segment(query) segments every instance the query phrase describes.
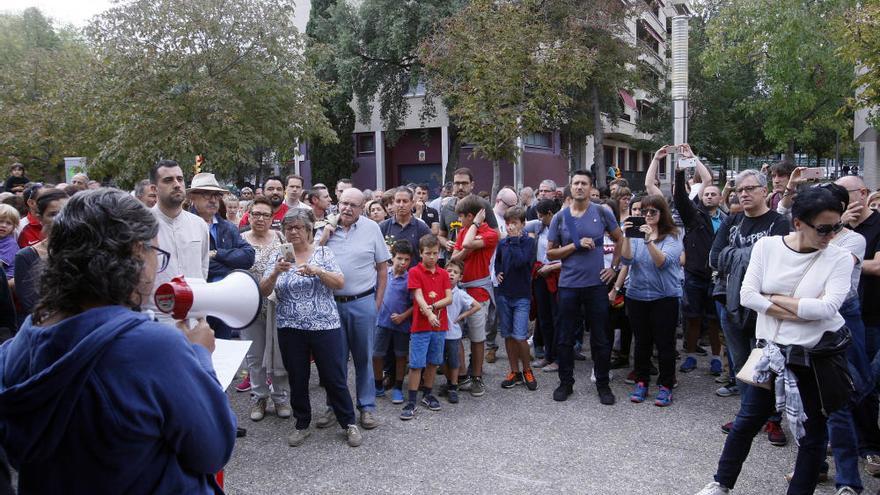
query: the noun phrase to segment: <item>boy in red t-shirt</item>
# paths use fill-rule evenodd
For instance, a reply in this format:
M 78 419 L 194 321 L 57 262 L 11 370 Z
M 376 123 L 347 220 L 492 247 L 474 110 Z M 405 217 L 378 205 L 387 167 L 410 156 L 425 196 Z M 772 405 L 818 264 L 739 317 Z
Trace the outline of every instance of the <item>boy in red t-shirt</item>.
M 452 256 L 452 260 L 458 260 L 464 262 L 464 270 L 461 285 L 473 299 L 483 307 L 467 319 L 467 336 L 471 343 L 471 377 L 460 377 L 460 391 L 470 391 L 472 396 L 478 397 L 484 395 L 485 389 L 482 379 L 482 369 L 484 358 L 487 316 L 493 289 L 489 266 L 499 240 L 498 232 L 488 226 L 485 222 L 487 212 L 481 199 L 477 196 L 466 196 L 457 203 L 455 211 L 462 225 Z
M 440 249 L 439 239 L 434 234 L 426 234 L 419 241 L 419 250 L 422 261 L 408 272 L 408 287 L 412 293 L 414 303 L 410 331 L 408 401 L 400 415 L 401 420 L 409 420 L 414 417 L 420 380 L 424 377 L 422 404 L 432 411 L 440 411 L 440 402 L 431 394 L 437 367 L 443 363 L 445 340 L 445 332 L 449 329 L 446 308 L 452 301 L 452 289 L 448 273 L 437 265 Z

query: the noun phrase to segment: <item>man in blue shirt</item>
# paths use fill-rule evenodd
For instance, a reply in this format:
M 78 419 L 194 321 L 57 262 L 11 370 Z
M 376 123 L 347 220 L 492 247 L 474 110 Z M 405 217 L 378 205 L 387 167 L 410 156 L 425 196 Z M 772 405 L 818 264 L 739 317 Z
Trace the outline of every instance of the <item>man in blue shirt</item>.
M 407 240 L 411 246 L 418 246 L 421 237 L 432 233 L 430 227 L 423 221 L 413 216 L 413 191 L 402 185 L 393 191 L 395 210 L 395 215 L 381 222 L 379 226 L 387 245 L 399 240 Z M 421 258 L 416 248 L 411 258 L 409 269 L 420 262 Z
M 366 429 L 372 429 L 380 425 L 373 415 L 375 408 L 375 387 L 372 360 L 374 344 L 373 340 L 378 309 L 383 299 L 387 281 L 388 262 L 391 256 L 380 229 L 374 221 L 362 216 L 364 201 L 364 194 L 356 188 L 347 188 L 340 194 L 338 206 L 339 210 L 338 225 L 327 224 L 324 228 L 320 243 L 332 249 L 345 277 L 343 288 L 334 293 L 347 345 L 346 354 L 351 353 L 356 375 L 356 393 L 361 425 Z M 335 414 L 328 408 L 315 424 L 319 427 L 327 427 L 335 423 Z
M 623 237 L 614 215 L 607 209 L 591 203 L 589 198 L 593 183 L 592 173 L 582 170 L 573 172 L 570 183 L 572 199 L 571 205 L 556 214 L 549 227 L 547 257 L 551 260 L 562 260 L 562 265 L 559 283 L 559 313 L 566 315 L 582 315 L 591 326 L 590 344 L 600 402 L 605 405 L 614 405 L 615 398 L 609 386 L 609 377 L 611 346 L 606 328 L 609 323 L 609 304 L 605 285 L 614 275 L 613 271 L 604 269 L 604 256 L 602 248 L 606 232 L 615 244 L 615 257 L 617 257 Z M 565 401 L 573 391 L 574 351 L 575 336 L 578 318 L 574 317 L 562 318 L 557 344 L 560 385 L 554 390 L 553 397 L 555 401 Z

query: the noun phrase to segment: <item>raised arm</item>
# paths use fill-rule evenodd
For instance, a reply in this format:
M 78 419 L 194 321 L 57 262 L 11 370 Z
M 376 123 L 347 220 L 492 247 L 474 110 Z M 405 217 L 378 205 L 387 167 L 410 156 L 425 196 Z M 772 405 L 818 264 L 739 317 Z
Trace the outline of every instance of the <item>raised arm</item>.
M 662 191 L 656 186 L 656 182 L 658 179 L 659 161 L 668 156 L 668 146 L 663 146 L 655 152 L 655 154 L 648 168 L 645 179 L 645 189 L 648 194 L 653 195 L 662 195 Z

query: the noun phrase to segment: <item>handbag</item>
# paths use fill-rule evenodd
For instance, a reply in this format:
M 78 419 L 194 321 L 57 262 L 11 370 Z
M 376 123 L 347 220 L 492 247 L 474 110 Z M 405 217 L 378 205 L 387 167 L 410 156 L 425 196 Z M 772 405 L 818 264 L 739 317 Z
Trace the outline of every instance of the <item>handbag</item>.
M 752 349 L 746 362 L 741 369 L 736 375 L 737 379 L 749 385 L 763 388 L 769 390 L 771 387 L 771 381 L 757 383 L 754 378 L 757 365 L 763 354 L 763 347 L 756 347 Z M 821 252 L 814 256 L 789 294 L 789 297 L 793 297 L 795 292 L 806 275 L 821 255 Z M 779 319 L 774 335 L 771 341 L 775 341 L 778 336 L 783 321 Z

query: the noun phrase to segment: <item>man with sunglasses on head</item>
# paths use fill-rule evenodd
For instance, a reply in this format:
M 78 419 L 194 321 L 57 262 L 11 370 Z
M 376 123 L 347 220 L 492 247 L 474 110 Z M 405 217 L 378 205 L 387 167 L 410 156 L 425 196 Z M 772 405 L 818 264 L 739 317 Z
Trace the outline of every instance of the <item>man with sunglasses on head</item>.
M 159 271 L 154 281 L 153 292 L 161 285 L 180 275 L 190 278 L 207 279 L 210 259 L 209 255 L 210 247 L 208 224 L 198 216 L 185 210 L 182 206 L 186 197 L 185 179 L 182 169 L 175 160 L 161 160 L 151 167 L 149 179 L 156 189 L 158 201 L 151 210 L 158 221 L 159 229 L 157 237 L 160 259 Z M 173 317 L 157 310 L 151 297 L 143 307 L 154 311 L 156 317 L 159 321 L 174 325 Z M 164 250 L 168 255 L 160 255 Z M 163 257 L 168 257 L 168 262 L 164 261 Z
M 776 211 L 770 209 L 767 203 L 767 177 L 758 171 L 750 169 L 738 173 L 734 186 L 744 212 L 729 215 L 722 223 L 716 234 L 709 256 L 710 267 L 715 271 L 716 286 L 713 294 L 717 301 L 717 308 L 721 326 L 733 365 L 732 377 L 740 370 L 748 358 L 755 340 L 756 314 L 740 305 L 740 289 L 750 257 L 753 245 L 760 239 L 767 236 L 786 235 L 791 231 L 790 222 Z M 768 439 L 773 445 L 782 446 L 787 445 L 787 438 L 780 425 L 781 418 L 776 414 L 767 424 Z M 718 389 L 716 394 L 723 397 L 740 394 L 747 385 L 731 380 L 728 384 Z M 733 423 L 728 423 L 721 427 L 724 433 L 728 433 Z
M 556 199 L 556 191 L 557 187 L 555 181 L 549 179 L 545 179 L 540 184 L 537 192 L 535 205 L 523 205 L 527 207 L 526 216 L 527 221 L 530 220 L 538 220 L 537 203 L 538 202 L 544 199 Z
M 512 189 L 505 187 L 498 191 L 496 198 L 495 205 L 492 210 L 498 225 L 499 237 L 499 241 L 507 237 L 507 231 L 504 217 L 507 211 L 511 208 L 517 206 L 518 199 L 516 194 Z M 487 330 L 486 343 L 487 349 L 485 360 L 488 363 L 493 363 L 497 360 L 496 355 L 498 347 L 496 340 L 498 331 L 497 308 L 492 298 L 490 301 L 489 312 L 487 318 Z M 499 284 L 494 273 L 495 257 L 494 252 L 490 261 L 489 269 L 493 284 L 493 288 L 497 288 Z

